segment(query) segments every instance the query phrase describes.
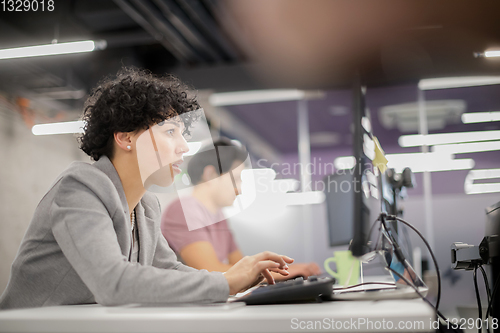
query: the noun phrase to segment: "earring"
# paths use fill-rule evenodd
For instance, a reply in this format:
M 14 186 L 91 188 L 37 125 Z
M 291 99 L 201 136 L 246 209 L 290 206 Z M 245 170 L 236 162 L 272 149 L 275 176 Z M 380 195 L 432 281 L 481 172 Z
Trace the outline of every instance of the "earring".
M 127 149 L 130 150 L 131 148 L 130 144 L 129 146 L 128 144 Z

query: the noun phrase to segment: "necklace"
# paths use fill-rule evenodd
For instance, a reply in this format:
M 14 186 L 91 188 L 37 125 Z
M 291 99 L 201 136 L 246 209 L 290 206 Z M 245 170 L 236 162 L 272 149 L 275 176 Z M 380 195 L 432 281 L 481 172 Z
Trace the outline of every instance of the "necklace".
M 135 223 L 136 219 L 135 212 L 135 208 L 133 211 L 132 209 L 131 218 L 132 231 L 134 231 Z

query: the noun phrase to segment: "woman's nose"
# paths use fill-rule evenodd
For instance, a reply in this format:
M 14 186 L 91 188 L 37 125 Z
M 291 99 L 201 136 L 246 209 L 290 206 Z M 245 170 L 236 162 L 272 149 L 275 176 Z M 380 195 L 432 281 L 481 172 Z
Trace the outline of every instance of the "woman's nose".
M 178 146 L 177 149 L 179 154 L 180 153 L 186 153 L 190 150 L 189 146 L 187 142 L 183 136 L 182 135 Z

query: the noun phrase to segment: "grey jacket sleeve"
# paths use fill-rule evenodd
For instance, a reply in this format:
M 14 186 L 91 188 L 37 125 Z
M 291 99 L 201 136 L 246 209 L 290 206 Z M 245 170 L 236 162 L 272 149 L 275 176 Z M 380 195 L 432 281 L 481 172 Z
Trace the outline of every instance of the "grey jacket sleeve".
M 163 268 L 173 269 L 184 272 L 199 272 L 199 270 L 185 265 L 178 261 L 175 252 L 168 246 L 168 242 L 166 240 L 160 232 L 158 238 L 157 245 L 153 262 L 153 266 Z M 206 270 L 202 270 L 200 271 L 206 272 Z
M 158 235 L 157 245 L 153 262 L 153 266 L 163 268 L 168 268 L 186 272 L 195 272 L 200 271 L 189 266 L 185 265 L 177 260 L 177 256 L 173 250 L 169 246 L 167 241 L 161 232 L 159 232 Z M 161 206 L 157 198 L 158 211 L 161 211 Z
M 106 192 L 99 193 L 99 188 L 86 186 L 85 182 L 70 176 L 62 179 L 50 211 L 54 236 L 67 259 L 94 296 L 97 302 L 104 305 L 116 305 L 132 303 L 164 303 L 226 301 L 229 293 L 229 287 L 223 275 L 188 269 L 184 267 L 169 267 L 171 252 L 166 242 L 158 242 L 158 253 L 155 259 L 157 266 L 163 266 L 168 269 L 128 262 L 126 257 L 122 255 L 113 224 L 113 217 L 118 211 L 108 211 L 110 207 L 104 204 Z

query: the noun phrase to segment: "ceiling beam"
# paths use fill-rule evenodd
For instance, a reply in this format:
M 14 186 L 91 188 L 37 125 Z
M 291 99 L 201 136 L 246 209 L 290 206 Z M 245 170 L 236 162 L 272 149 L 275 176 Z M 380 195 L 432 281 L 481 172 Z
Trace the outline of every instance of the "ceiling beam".
M 200 1 L 184 0 L 177 0 L 180 6 L 203 34 L 212 39 L 214 44 L 222 50 L 227 56 L 229 61 L 238 60 L 239 58 L 238 53 L 236 52 L 234 47 L 230 44 L 226 37 L 222 34 L 219 27 L 213 18 L 203 7 Z
M 186 64 L 189 62 L 187 56 L 175 46 L 160 32 L 140 13 L 130 4 L 124 0 L 113 0 L 118 6 L 138 24 L 145 30 L 149 33 L 162 45 L 182 64 Z
M 173 25 L 194 48 L 204 53 L 214 62 L 219 63 L 223 61 L 223 60 L 217 50 L 213 48 L 208 40 L 199 32 L 197 28 L 190 20 L 183 10 L 172 0 L 153 0 L 158 7 L 169 22 L 169 23 Z

